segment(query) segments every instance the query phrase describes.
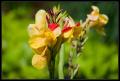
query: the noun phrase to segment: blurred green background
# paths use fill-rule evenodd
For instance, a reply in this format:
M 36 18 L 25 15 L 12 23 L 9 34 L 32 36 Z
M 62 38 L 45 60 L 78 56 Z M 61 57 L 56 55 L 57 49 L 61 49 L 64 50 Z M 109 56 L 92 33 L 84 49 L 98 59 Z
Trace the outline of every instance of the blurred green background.
M 118 44 L 119 40 L 118 35 L 118 17 L 119 19 L 118 12 L 118 2 L 113 1 L 107 2 L 100 2 L 94 1 L 90 2 L 78 1 L 80 2 L 66 1 L 54 1 L 48 2 L 50 1 L 41 1 L 37 2 L 31 1 L 32 2 L 23 1 L 25 2 L 17 1 L 2 1 L 1 5 L 2 7 L 2 79 L 49 79 L 49 74 L 47 69 L 42 69 L 44 70 L 39 71 L 32 67 L 31 63 L 31 59 L 33 55 L 33 50 L 29 47 L 28 42 L 28 35 L 27 28 L 30 23 L 34 23 L 34 16 L 36 12 L 40 9 L 44 9 L 47 10 L 52 7 L 56 5 L 60 4 L 62 9 L 66 10 L 73 18 L 75 21 L 79 21 L 80 19 L 85 20 L 87 16 L 88 12 L 89 14 L 91 10 L 91 5 L 95 5 L 99 7 L 100 8 L 100 12 L 108 15 L 109 19 L 109 23 L 105 26 L 106 36 L 102 36 L 98 34 L 95 30 L 90 30 L 92 31 L 88 34 L 89 38 L 87 42 L 84 47 L 83 53 L 79 56 L 78 63 L 80 64 L 80 68 L 78 74 L 78 76 L 76 76 L 76 79 L 118 79 Z M 69 52 L 69 48 L 66 43 L 65 52 L 65 53 Z

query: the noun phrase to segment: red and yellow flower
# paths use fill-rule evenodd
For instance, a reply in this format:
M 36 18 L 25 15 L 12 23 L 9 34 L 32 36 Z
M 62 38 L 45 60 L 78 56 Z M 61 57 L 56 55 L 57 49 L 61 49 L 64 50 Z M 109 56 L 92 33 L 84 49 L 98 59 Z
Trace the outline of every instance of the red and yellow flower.
M 82 35 L 83 31 L 82 32 L 83 28 L 80 26 L 80 22 L 79 22 L 75 24 L 74 20 L 70 17 L 68 17 L 65 19 L 65 23 L 63 28 L 62 31 L 63 38 L 65 39 L 78 38 Z
M 56 37 L 55 33 L 54 33 L 47 27 L 46 14 L 47 14 L 46 11 L 42 10 L 39 10 L 36 15 L 35 18 L 35 24 L 30 24 L 28 28 L 28 30 L 30 38 L 29 43 L 30 47 L 34 50 L 36 54 L 34 55 L 32 61 L 32 65 L 38 69 L 44 68 L 42 67 L 45 66 L 46 66 L 49 61 L 48 59 L 50 59 L 50 49 L 49 51 L 48 47 L 53 47 L 55 45 L 56 41 Z

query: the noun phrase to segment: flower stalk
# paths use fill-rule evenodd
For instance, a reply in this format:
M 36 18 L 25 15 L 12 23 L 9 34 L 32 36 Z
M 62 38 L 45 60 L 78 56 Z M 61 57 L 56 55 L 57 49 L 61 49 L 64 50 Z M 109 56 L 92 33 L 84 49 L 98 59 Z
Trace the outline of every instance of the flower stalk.
M 60 51 L 59 58 L 58 71 L 59 79 L 64 79 L 64 74 L 63 70 L 64 64 L 64 44 L 62 44 L 61 47 Z

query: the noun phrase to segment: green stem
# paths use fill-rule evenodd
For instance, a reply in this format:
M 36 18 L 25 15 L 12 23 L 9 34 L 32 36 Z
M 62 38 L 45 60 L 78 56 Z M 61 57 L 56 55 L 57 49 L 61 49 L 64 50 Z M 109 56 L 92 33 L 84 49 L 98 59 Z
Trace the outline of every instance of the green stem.
M 61 37 L 59 37 L 57 42 L 55 46 L 54 45 L 54 50 L 52 47 L 51 52 L 51 60 L 49 64 L 49 68 L 48 66 L 49 70 L 50 79 L 55 79 L 54 75 L 55 67 L 55 59 L 56 55 L 58 52 L 61 46 L 62 41 Z
M 63 66 L 64 68 L 64 44 L 62 44 L 60 51 L 59 57 L 59 61 L 58 70 L 59 79 L 64 79 Z
M 70 78 L 71 79 L 73 79 L 77 72 L 78 72 L 79 66 L 78 64 L 77 66 Z
M 49 70 L 50 74 L 49 72 L 50 78 L 50 79 L 54 79 L 54 72 L 55 68 L 54 70 L 55 64 L 55 60 L 53 58 L 49 64 Z

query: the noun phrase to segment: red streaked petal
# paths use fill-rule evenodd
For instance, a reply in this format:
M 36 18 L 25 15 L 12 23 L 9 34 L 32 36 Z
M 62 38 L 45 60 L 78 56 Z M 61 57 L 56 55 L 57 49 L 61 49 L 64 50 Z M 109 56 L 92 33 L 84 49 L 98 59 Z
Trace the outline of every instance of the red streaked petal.
M 72 29 L 72 27 L 64 27 L 64 30 L 63 28 L 62 33 L 66 32 Z
M 52 31 L 58 27 L 59 25 L 55 23 L 50 23 L 52 24 L 48 24 L 49 29 Z
M 80 22 L 79 22 L 75 24 L 77 25 L 75 26 L 80 26 Z

